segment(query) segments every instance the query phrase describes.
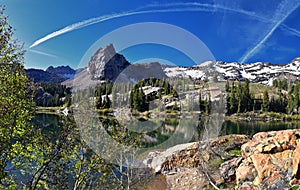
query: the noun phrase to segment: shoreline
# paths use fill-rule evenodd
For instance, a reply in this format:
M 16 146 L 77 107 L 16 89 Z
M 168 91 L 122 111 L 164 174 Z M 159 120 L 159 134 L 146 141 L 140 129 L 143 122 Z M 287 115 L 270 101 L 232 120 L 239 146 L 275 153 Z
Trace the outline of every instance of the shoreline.
M 225 116 L 225 120 L 234 121 L 267 121 L 265 122 L 272 121 L 300 121 L 300 114 L 294 115 L 290 115 L 282 113 L 271 112 L 257 113 L 252 112 L 248 112 L 246 113 L 241 113 L 229 115 Z

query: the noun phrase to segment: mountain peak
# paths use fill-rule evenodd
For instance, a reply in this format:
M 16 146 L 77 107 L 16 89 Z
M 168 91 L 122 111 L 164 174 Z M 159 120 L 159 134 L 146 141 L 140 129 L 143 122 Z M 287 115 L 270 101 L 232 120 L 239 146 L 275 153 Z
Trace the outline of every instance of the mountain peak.
M 107 79 L 112 81 L 116 79 L 116 78 L 126 67 L 130 65 L 130 63 L 126 60 L 124 56 L 117 53 L 116 52 L 114 47 L 112 44 L 108 44 L 105 48 L 99 48 L 96 52 L 91 58 L 91 59 L 88 64 L 88 71 L 91 75 L 93 80 L 94 79 Z
M 105 60 L 102 61 L 108 62 L 116 53 L 115 49 L 113 45 L 114 44 L 109 43 L 111 44 L 109 44 L 104 48 L 99 48 L 95 54 L 94 53 L 94 57 L 96 54 L 96 56 L 104 58 Z
M 46 72 L 57 75 L 58 76 L 62 78 L 67 78 L 65 79 L 71 78 L 75 75 L 76 71 L 69 66 L 68 65 L 66 66 L 61 66 L 55 67 L 51 66 L 46 69 Z

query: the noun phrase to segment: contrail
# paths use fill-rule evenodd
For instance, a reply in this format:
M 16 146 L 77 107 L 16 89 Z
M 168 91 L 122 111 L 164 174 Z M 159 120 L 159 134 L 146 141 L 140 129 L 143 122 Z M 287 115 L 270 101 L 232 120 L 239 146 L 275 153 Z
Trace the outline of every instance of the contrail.
M 243 63 L 247 60 L 252 56 L 258 52 L 256 51 L 259 51 L 261 47 L 269 38 L 274 32 L 290 15 L 292 13 L 298 8 L 300 4 L 299 5 L 299 1 L 298 4 L 296 6 L 290 7 L 289 11 L 286 11 L 286 12 L 279 9 L 280 13 L 282 17 L 282 18 L 277 19 L 276 23 L 274 25 L 268 33 L 250 50 L 243 55 L 239 62 Z
M 229 11 L 248 16 L 259 21 L 269 23 L 270 20 L 260 16 L 256 15 L 255 13 L 240 9 L 236 9 L 216 4 L 204 4 L 196 2 L 188 2 L 184 3 L 178 2 L 180 3 L 176 3 L 162 4 L 163 5 L 156 4 L 148 5 L 144 7 L 127 12 L 115 14 L 106 15 L 90 19 L 73 24 L 49 34 L 44 37 L 37 40 L 29 47 L 32 48 L 48 40 L 63 34 L 91 25 L 109 20 L 117 18 L 135 15 L 151 13 L 155 13 L 178 12 L 183 12 L 188 11 L 186 12 L 201 11 L 206 12 L 225 11 Z M 299 35 L 295 29 L 292 29 L 286 26 L 285 28 L 290 32 Z M 163 9 L 152 9 L 157 7 L 160 8 L 165 8 Z M 149 10 L 142 10 L 144 9 L 148 9 L 153 8 Z M 181 7 L 185 6 L 185 8 Z M 180 8 L 177 7 L 180 6 Z
M 35 41 L 30 47 L 31 48 L 36 46 L 48 40 L 58 36 L 90 25 L 109 20 L 122 17 L 134 15 L 151 13 L 168 12 L 179 12 L 190 11 L 188 12 L 196 11 L 200 11 L 213 12 L 217 10 L 226 10 L 250 16 L 259 20 L 262 21 L 266 22 L 267 20 L 261 17 L 256 16 L 254 13 L 242 10 L 232 9 L 227 7 L 216 5 L 207 4 L 195 3 L 172 3 L 174 4 L 154 5 L 149 5 L 142 8 L 140 9 L 152 8 L 156 7 L 189 6 L 195 6 L 196 8 L 191 7 L 183 8 L 177 8 L 153 10 L 133 11 L 123 13 L 108 15 L 101 16 L 96 18 L 94 18 L 83 21 L 67 26 L 64 28 L 49 34 L 44 37 L 40 39 Z
M 31 49 L 27 51 L 35 53 L 37 54 L 44 55 L 49 57 L 58 58 L 58 56 L 44 52 L 36 50 L 33 50 Z
M 147 5 L 147 7 L 153 7 L 151 8 L 158 7 L 172 7 L 176 6 L 183 7 L 181 6 L 197 7 L 201 7 L 212 8 L 212 11 L 210 12 L 216 11 L 220 11 L 220 10 L 233 12 L 248 16 L 253 18 L 254 19 L 264 22 L 271 22 L 267 18 L 259 16 L 254 12 L 247 11 L 242 9 L 228 7 L 217 4 L 205 4 L 197 2 L 177 2 L 179 3 L 175 3 L 163 4 L 161 5 L 157 4 Z
M 238 13 L 239 14 L 251 17 L 256 20 L 263 22 L 270 23 L 276 23 L 270 19 L 258 15 L 254 12 L 247 11 L 242 9 L 228 7 L 216 4 L 202 4 L 198 2 L 189 2 L 183 3 L 185 2 L 180 2 L 178 3 L 173 3 L 165 4 L 161 5 L 157 4 L 148 5 L 147 7 L 163 7 L 182 6 L 200 6 L 210 8 L 214 8 L 220 10 Z M 284 24 L 281 24 L 280 27 L 297 36 L 300 37 L 300 31 L 290 27 Z
M 30 48 L 32 48 L 48 40 L 58 36 L 84 27 L 98 23 L 116 18 L 117 18 L 134 15 L 151 13 L 168 12 L 174 12 L 193 11 L 208 11 L 204 9 L 189 8 L 187 9 L 172 9 L 152 10 L 140 11 L 130 12 L 120 13 L 118 14 L 106 15 L 99 17 L 90 19 L 80 22 L 70 25 L 64 28 L 49 34 L 42 38 L 36 41 L 31 45 L 30 44 Z
M 293 28 L 291 28 L 284 24 L 283 25 L 282 23 L 281 28 L 287 29 L 286 30 L 292 34 L 296 35 L 296 36 L 300 37 L 300 31 Z

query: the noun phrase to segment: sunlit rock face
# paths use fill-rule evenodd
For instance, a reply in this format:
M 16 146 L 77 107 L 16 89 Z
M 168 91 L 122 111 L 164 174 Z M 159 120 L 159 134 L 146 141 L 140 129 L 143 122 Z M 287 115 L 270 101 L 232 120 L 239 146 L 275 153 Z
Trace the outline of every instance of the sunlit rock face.
M 206 142 L 197 142 L 178 145 L 170 148 L 162 152 L 151 152 L 144 163 L 155 172 L 165 175 L 169 189 L 206 189 L 210 184 L 206 172 L 213 183 L 220 187 L 225 187 L 229 189 L 235 188 L 240 190 L 249 189 L 288 189 L 291 187 L 298 190 L 300 182 L 300 129 L 295 130 L 286 130 L 280 131 L 262 132 L 255 134 L 250 141 L 246 135 L 232 135 L 220 137 Z
M 92 79 L 107 80 L 109 80 L 114 81 L 118 76 L 126 67 L 130 65 L 130 64 L 125 58 L 123 55 L 117 54 L 112 44 L 110 44 L 104 48 L 100 48 L 91 58 L 91 59 L 88 64 L 88 71 L 91 75 Z
M 284 130 L 286 131 L 261 132 L 254 135 L 252 140 L 244 144 L 241 148 L 243 160 L 236 171 L 236 182 L 239 189 L 243 189 L 246 187 L 264 189 L 285 189 L 294 184 L 295 183 L 299 183 L 300 175 L 300 167 L 299 163 L 300 155 L 300 130 Z

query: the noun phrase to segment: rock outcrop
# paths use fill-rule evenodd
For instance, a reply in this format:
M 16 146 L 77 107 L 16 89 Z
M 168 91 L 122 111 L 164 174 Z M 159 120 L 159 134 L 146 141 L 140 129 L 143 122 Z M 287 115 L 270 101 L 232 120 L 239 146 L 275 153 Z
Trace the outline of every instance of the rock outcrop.
M 168 189 L 203 189 L 210 188 L 213 183 L 221 189 L 255 190 L 266 189 L 278 190 L 291 188 L 295 189 L 300 188 L 300 130 L 289 130 L 256 133 L 250 141 L 245 135 L 234 135 L 226 136 L 204 142 L 197 142 L 175 146 L 170 148 L 163 152 L 159 152 L 151 153 L 145 163 L 156 172 L 164 174 L 166 178 Z
M 300 178 L 300 167 L 299 163 L 300 157 L 300 130 L 284 130 L 286 131 L 268 132 L 261 132 L 253 136 L 252 140 L 243 145 L 241 149 L 243 160 L 236 171 L 236 182 L 239 189 L 244 189 L 244 187 L 256 189 L 284 189 L 295 183 L 297 183 Z
M 202 189 L 210 186 L 210 183 L 207 179 L 208 176 L 215 184 L 221 185 L 224 181 L 218 169 L 221 163 L 228 159 L 240 156 L 231 150 L 239 150 L 240 146 L 249 140 L 247 136 L 243 135 L 229 135 L 202 142 L 196 142 L 174 146 L 163 152 L 156 152 L 150 153 L 148 158 L 143 162 L 148 165 L 148 167 L 152 168 L 154 172 L 164 174 L 166 178 L 168 189 L 180 190 L 187 189 Z
M 117 53 L 116 52 L 112 44 L 110 44 L 105 47 L 107 48 L 100 48 L 91 58 L 91 59 L 88 64 L 88 71 L 91 75 L 92 79 L 107 80 L 109 80 L 114 81 L 125 68 L 131 64 L 125 59 L 126 58 L 122 55 Z
M 69 87 L 73 87 L 76 89 L 84 89 L 89 87 L 93 87 L 101 83 L 102 81 L 107 80 L 118 83 L 123 83 L 121 82 L 130 83 L 134 83 L 140 80 L 144 79 L 148 79 L 152 77 L 159 79 L 167 78 L 163 70 L 161 65 L 157 62 L 145 63 L 131 64 L 127 61 L 123 55 L 116 53 L 116 52 L 112 44 L 110 44 L 104 48 L 98 49 L 96 53 L 92 57 L 88 64 L 88 67 L 79 72 L 76 73 L 75 77 L 71 79 L 64 82 L 63 84 Z

